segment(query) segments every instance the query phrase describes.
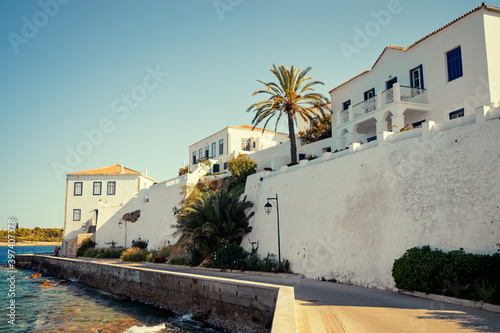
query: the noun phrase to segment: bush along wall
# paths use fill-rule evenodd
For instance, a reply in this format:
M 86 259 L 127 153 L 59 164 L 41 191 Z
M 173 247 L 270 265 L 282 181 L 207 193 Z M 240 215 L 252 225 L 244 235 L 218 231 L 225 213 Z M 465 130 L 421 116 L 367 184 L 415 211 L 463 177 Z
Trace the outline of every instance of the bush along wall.
M 444 294 L 448 296 L 456 297 L 496 304 L 500 304 L 500 252 L 492 255 L 485 255 L 466 253 L 463 249 L 447 252 L 437 249 L 433 250 L 428 246 L 410 248 L 401 258 L 395 260 L 393 265 L 392 274 L 397 288 L 432 293 Z

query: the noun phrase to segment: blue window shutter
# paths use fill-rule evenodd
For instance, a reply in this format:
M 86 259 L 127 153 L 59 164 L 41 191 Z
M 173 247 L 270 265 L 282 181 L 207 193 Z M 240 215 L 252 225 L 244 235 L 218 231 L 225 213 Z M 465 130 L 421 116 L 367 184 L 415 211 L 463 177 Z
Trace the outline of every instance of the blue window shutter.
M 463 75 L 462 64 L 461 51 L 461 47 L 459 47 L 447 53 L 448 75 L 448 81 L 451 81 L 456 79 L 462 76 Z

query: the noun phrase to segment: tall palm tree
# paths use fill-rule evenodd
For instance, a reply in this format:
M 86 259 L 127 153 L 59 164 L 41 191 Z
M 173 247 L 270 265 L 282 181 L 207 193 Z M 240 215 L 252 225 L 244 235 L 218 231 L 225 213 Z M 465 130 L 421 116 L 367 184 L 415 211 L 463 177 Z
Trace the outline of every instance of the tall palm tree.
M 294 123 L 299 115 L 304 121 L 309 121 L 319 113 L 324 116 L 326 112 L 330 112 L 326 105 L 328 98 L 319 93 L 314 92 L 313 86 L 318 84 L 323 85 L 323 82 L 317 81 L 308 81 L 313 78 L 305 75 L 312 69 L 309 67 L 304 70 L 295 68 L 293 64 L 290 69 L 281 64 L 278 68 L 273 63 L 273 68 L 269 70 L 278 78 L 278 83 L 271 82 L 267 83 L 256 80 L 266 86 L 266 90 L 258 90 L 253 93 L 253 96 L 260 94 L 267 94 L 268 99 L 261 101 L 250 106 L 247 111 L 255 111 L 256 113 L 252 123 L 255 127 L 260 123 L 265 120 L 263 128 L 265 129 L 268 123 L 273 117 L 277 117 L 275 131 L 281 118 L 285 118 L 288 123 L 290 141 L 291 163 L 296 165 L 297 161 L 297 152 Z

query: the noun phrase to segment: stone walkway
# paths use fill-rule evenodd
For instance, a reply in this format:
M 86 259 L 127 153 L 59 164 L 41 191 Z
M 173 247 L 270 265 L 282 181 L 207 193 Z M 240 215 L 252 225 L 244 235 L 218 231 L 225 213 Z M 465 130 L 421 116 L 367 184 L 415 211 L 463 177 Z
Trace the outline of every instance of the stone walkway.
M 290 286 L 294 287 L 295 293 L 295 299 L 297 332 L 333 332 L 365 333 L 412 332 L 418 333 L 425 332 L 458 332 L 462 333 L 477 332 L 496 333 L 500 332 L 500 314 L 484 310 L 399 294 L 391 291 L 384 291 L 301 278 L 287 275 L 266 273 L 259 275 L 249 272 L 222 272 L 215 270 L 192 268 L 162 264 L 121 262 L 117 260 L 103 259 L 86 259 L 82 260 L 132 267 L 139 267 L 157 270 L 201 275 Z

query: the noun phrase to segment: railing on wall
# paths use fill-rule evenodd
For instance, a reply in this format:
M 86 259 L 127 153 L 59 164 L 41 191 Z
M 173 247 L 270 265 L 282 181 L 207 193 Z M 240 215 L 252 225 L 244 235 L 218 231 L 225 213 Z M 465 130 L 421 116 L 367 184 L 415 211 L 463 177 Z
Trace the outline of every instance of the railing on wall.
M 382 97 L 383 105 L 387 105 L 394 102 L 394 90 L 395 89 L 391 88 L 383 92 L 382 93 Z
M 349 120 L 349 110 L 347 109 L 345 110 L 344 110 L 340 112 L 341 118 L 341 123 L 347 123 Z
M 355 119 L 373 111 L 376 110 L 376 96 L 373 96 L 373 97 L 359 103 L 353 106 L 354 117 Z
M 425 89 L 415 88 L 404 86 L 400 86 L 401 101 L 406 102 L 411 102 L 416 103 L 427 104 L 427 90 Z

